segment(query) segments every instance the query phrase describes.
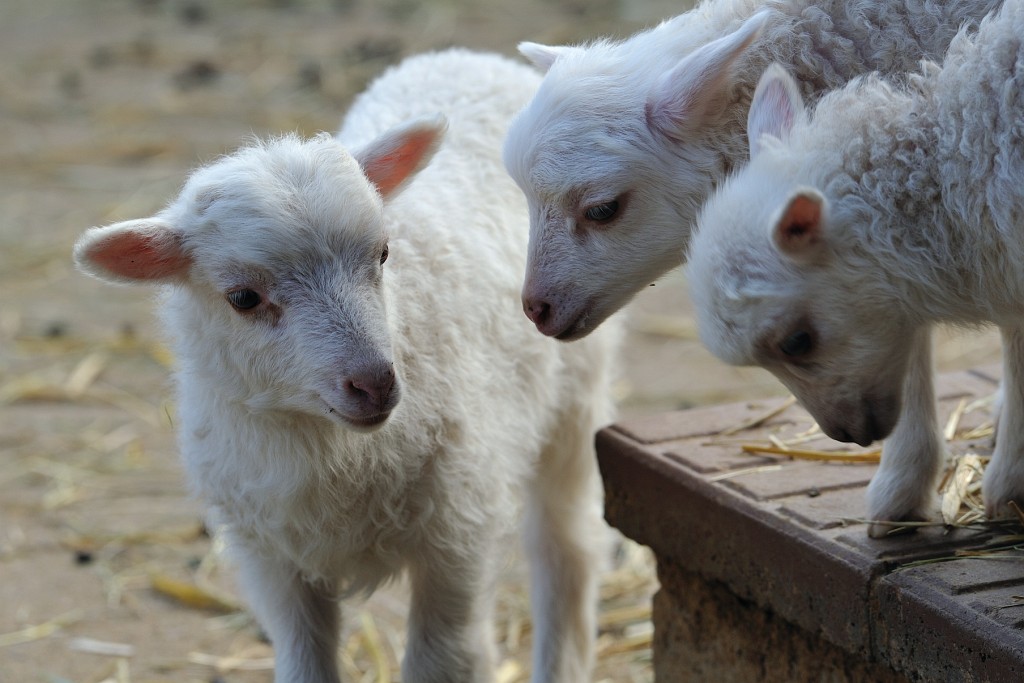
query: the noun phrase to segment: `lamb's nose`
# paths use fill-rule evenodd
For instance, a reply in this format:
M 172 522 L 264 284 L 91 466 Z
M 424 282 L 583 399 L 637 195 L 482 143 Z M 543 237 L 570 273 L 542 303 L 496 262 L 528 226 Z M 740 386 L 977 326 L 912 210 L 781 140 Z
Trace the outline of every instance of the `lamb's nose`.
M 363 373 L 349 377 L 344 384 L 346 390 L 352 397 L 364 402 L 368 403 L 378 409 L 384 409 L 389 399 L 395 383 L 395 374 L 392 366 L 388 366 L 385 370 Z
M 545 301 L 536 299 L 527 298 L 523 297 L 523 310 L 527 317 L 539 328 L 543 326 L 549 319 L 551 310 L 549 304 Z

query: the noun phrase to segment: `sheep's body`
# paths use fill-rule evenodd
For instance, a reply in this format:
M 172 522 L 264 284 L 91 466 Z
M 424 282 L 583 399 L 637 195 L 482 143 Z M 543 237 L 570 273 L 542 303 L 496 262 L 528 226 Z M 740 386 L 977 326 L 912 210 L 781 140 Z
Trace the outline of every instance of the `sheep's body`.
M 583 348 L 565 348 L 539 336 L 518 312 L 518 289 L 525 262 L 527 227 L 522 197 L 501 168 L 498 149 L 509 120 L 537 87 L 536 72 L 494 56 L 449 50 L 408 60 L 379 79 L 352 107 L 338 138 L 353 149 L 370 182 L 335 140 L 286 138 L 242 151 L 194 175 L 178 201 L 162 214 L 169 223 L 221 230 L 237 219 L 253 231 L 214 255 L 196 252 L 205 262 L 163 298 L 162 311 L 176 345 L 181 447 L 192 484 L 213 509 L 229 536 L 250 601 L 276 647 L 278 681 L 335 681 L 336 597 L 371 589 L 409 569 L 413 595 L 403 681 L 486 681 L 491 676 L 490 608 L 504 541 L 526 512 L 526 542 L 532 565 L 536 629 L 534 680 L 584 681 L 591 654 L 596 573 L 603 535 L 591 433 L 610 416 L 609 384 L 618 331 L 612 329 Z M 209 290 L 196 280 L 229 281 L 240 250 L 275 282 L 283 310 L 272 327 L 301 326 L 287 345 L 270 338 L 238 343 L 248 321 L 224 302 L 223 285 Z M 403 164 L 420 136 L 439 133 L 429 124 L 388 140 L 388 128 L 435 111 L 447 115 L 451 130 L 429 166 L 396 198 L 396 187 L 419 168 L 415 162 L 391 178 L 374 165 Z M 359 389 L 344 387 L 330 410 L 305 400 L 306 384 L 330 398 L 337 382 L 320 375 L 335 368 Z M 351 409 L 370 420 L 391 416 L 371 433 L 337 423 Z M 372 275 L 386 230 L 390 256 L 380 275 Z M 78 257 L 91 271 L 111 275 L 90 264 L 88 234 Z M 313 378 L 296 391 L 289 385 L 301 371 Z M 384 378 L 388 361 L 394 363 L 395 389 Z M 350 371 L 351 355 L 373 370 Z M 352 265 L 355 255 L 369 255 L 370 265 Z M 299 361 L 279 359 L 296 346 Z M 371 407 L 347 407 L 358 398 Z
M 765 75 L 751 111 L 752 140 L 766 134 L 749 166 L 728 182 L 704 210 L 691 253 L 691 289 L 708 346 L 731 363 L 763 363 L 797 391 L 822 424 L 852 436 L 886 423 L 901 395 L 892 370 L 907 365 L 913 337 L 933 322 L 997 323 L 1006 341 L 1005 398 L 995 453 L 984 482 L 988 513 L 1007 514 L 1006 501 L 1024 501 L 1024 302 L 1024 8 L 1022 0 L 1007 0 L 1003 9 L 984 22 L 975 38 L 963 31 L 952 44 L 942 68 L 929 64 L 901 88 L 872 75 L 822 99 L 809 122 L 797 97 L 781 97 L 789 77 L 776 68 Z M 878 472 L 868 494 L 923 496 L 930 481 L 915 480 L 912 461 Z M 806 349 L 787 341 L 806 331 Z M 758 126 L 757 121 L 795 121 L 795 124 Z
M 523 293 L 524 310 L 541 332 L 567 340 L 583 338 L 652 281 L 683 262 L 698 211 L 716 185 L 747 160 L 746 115 L 755 86 L 767 63 L 779 62 L 796 75 L 804 96 L 814 96 L 871 70 L 892 74 L 913 71 L 921 58 L 940 59 L 958 29 L 975 25 L 1002 0 L 930 2 L 823 0 L 707 0 L 693 10 L 622 42 L 602 41 L 586 47 L 551 48 L 527 44 L 520 49 L 540 65 L 550 67 L 535 97 L 511 125 L 505 145 L 505 164 L 527 197 L 531 216 L 530 250 Z M 884 471 L 896 458 L 919 464 L 913 478 L 931 482 L 937 476 L 943 451 L 936 418 L 929 333 L 922 331 L 915 339 L 916 350 L 906 377 L 905 412 L 885 445 Z M 874 519 L 918 519 L 930 503 L 930 495 L 913 500 L 902 490 L 872 496 L 869 513 Z M 591 221 L 585 212 L 613 201 L 617 212 L 607 221 Z M 872 534 L 885 533 L 885 527 L 872 527 Z

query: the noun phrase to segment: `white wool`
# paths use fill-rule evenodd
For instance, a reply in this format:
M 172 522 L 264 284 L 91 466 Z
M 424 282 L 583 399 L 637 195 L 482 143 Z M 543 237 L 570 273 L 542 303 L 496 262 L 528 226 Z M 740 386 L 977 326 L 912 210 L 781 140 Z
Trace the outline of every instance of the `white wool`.
M 694 9 L 623 41 L 601 41 L 578 47 L 521 46 L 521 51 L 548 71 L 535 97 L 511 125 L 504 149 L 505 164 L 527 197 L 531 219 L 529 256 L 523 292 L 524 309 L 542 333 L 573 340 L 589 334 L 645 287 L 684 260 L 697 213 L 717 185 L 748 160 L 746 117 L 756 84 L 769 63 L 780 63 L 796 77 L 801 93 L 809 99 L 871 70 L 895 75 L 915 70 L 921 58 L 940 60 L 960 26 L 973 27 L 1002 0 L 787 0 L 705 0 Z M 905 413 L 884 448 L 914 461 L 937 462 L 943 451 L 937 429 L 921 428 L 921 421 L 936 423 L 928 333 L 919 335 L 907 377 Z M 589 221 L 587 209 L 615 200 L 619 211 L 610 221 Z M 908 512 L 878 506 L 875 513 L 896 518 Z
M 729 180 L 705 207 L 691 251 L 690 284 L 704 340 L 711 350 L 732 363 L 765 365 L 793 389 L 826 430 L 854 437 L 890 422 L 901 401 L 901 379 L 919 339 L 934 322 L 999 324 L 1006 342 L 1005 396 L 994 455 L 984 481 L 988 514 L 1008 514 L 1007 501 L 1024 502 L 1024 332 L 1019 323 L 1024 297 L 1024 137 L 1020 124 L 1024 103 L 1024 2 L 1007 0 L 1003 9 L 984 21 L 975 36 L 964 30 L 953 41 L 941 68 L 929 63 L 904 83 L 892 84 L 877 76 L 865 77 L 820 100 L 811 117 L 801 114 L 802 103 L 755 97 L 750 119 L 760 122 L 759 109 L 788 106 L 797 111 L 791 123 L 762 131 L 759 149 L 748 167 Z M 938 462 L 911 448 L 911 454 L 887 453 L 869 491 L 869 510 L 876 519 L 905 519 L 927 515 Z M 800 229 L 785 238 L 788 207 L 820 205 L 820 221 L 798 221 Z M 813 349 L 790 358 L 781 348 L 801 330 L 813 336 Z M 776 67 L 766 73 L 759 89 L 767 93 L 789 77 Z
M 525 519 L 525 541 L 532 568 L 535 626 L 534 681 L 584 681 L 592 658 L 596 582 L 604 536 L 592 435 L 611 416 L 610 387 L 618 329 L 570 347 L 538 335 L 520 313 L 518 296 L 528 236 L 525 202 L 501 166 L 500 144 L 512 114 L 523 106 L 540 80 L 535 71 L 496 56 L 452 50 L 411 58 L 382 76 L 354 103 L 337 138 L 287 136 L 249 146 L 194 173 L 178 198 L 156 218 L 90 230 L 75 250 L 81 268 L 107 279 L 146 279 L 122 252 L 166 249 L 170 257 L 152 261 L 167 289 L 158 306 L 177 355 L 180 448 L 191 483 L 229 535 L 249 601 L 275 645 L 277 681 L 336 681 L 337 598 L 372 589 L 408 570 L 413 593 L 403 681 L 490 680 L 493 670 L 490 618 L 506 538 Z M 242 286 L 264 295 L 253 313 L 234 310 L 224 296 Z M 124 248 L 109 246 L 131 229 L 141 236 Z
M 747 160 L 746 115 L 757 80 L 769 63 L 781 63 L 795 76 L 805 97 L 820 94 L 870 70 L 893 74 L 914 71 L 922 58 L 940 59 L 961 25 L 975 26 L 1000 0 L 907 1 L 707 0 L 693 10 L 622 41 L 603 40 L 577 47 L 522 46 L 524 53 L 550 66 L 536 95 L 512 123 L 504 148 L 505 165 L 526 195 L 531 214 L 530 250 L 523 302 L 544 301 L 550 306 L 549 320 L 537 326 L 546 334 L 575 338 L 586 334 L 643 288 L 683 260 L 698 210 L 719 182 Z M 582 215 L 587 207 L 620 198 L 620 213 L 607 223 L 595 224 Z M 735 49 L 731 57 L 716 62 L 714 56 L 719 49 Z M 748 38 L 730 47 L 729 40 Z

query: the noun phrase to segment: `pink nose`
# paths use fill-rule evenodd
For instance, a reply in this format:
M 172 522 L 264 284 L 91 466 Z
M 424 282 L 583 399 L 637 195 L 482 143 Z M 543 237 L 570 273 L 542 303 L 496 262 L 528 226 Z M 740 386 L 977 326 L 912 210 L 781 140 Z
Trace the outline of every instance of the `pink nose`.
M 539 328 L 543 327 L 550 317 L 551 311 L 550 305 L 545 301 L 537 299 L 523 298 L 523 309 L 526 316 Z
M 344 385 L 346 391 L 353 399 L 382 411 L 387 405 L 395 384 L 395 375 L 393 367 L 389 366 L 384 371 L 368 372 L 352 376 L 345 380 Z

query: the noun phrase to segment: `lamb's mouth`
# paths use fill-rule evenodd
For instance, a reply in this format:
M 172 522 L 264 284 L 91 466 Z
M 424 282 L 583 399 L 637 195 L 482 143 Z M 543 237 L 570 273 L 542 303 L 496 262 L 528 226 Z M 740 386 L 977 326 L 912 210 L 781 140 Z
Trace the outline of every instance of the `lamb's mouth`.
M 381 424 L 387 420 L 390 415 L 390 411 L 369 417 L 361 418 L 356 418 L 349 416 L 342 417 L 347 421 L 359 427 L 373 427 Z
M 581 314 L 573 320 L 561 331 L 554 335 L 555 339 L 565 342 L 574 341 L 582 338 L 590 334 L 594 328 L 587 325 L 590 315 L 590 310 L 588 308 L 583 310 Z
M 328 411 L 331 417 L 336 420 L 357 428 L 367 429 L 379 426 L 383 423 L 390 417 L 391 411 L 383 412 L 375 415 L 358 417 L 344 414 L 333 408 L 328 405 Z

